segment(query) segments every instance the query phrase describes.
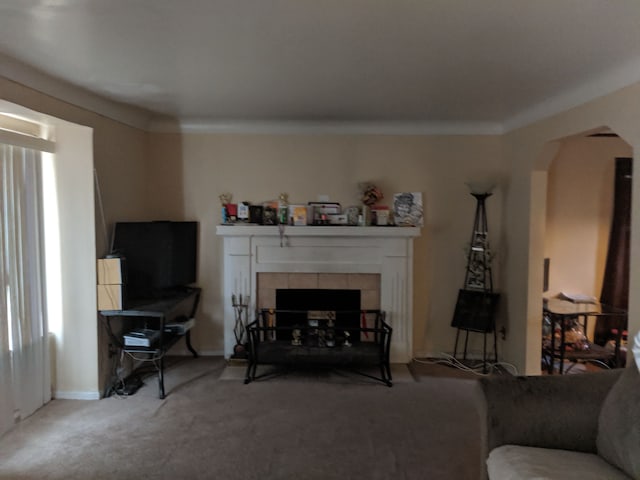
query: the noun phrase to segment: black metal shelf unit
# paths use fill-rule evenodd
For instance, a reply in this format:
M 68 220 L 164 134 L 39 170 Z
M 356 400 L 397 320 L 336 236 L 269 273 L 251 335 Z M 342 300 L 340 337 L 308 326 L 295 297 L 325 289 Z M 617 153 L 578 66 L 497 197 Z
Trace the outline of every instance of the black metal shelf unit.
M 185 322 L 195 317 L 200 298 L 201 289 L 196 287 L 184 287 L 167 293 L 160 298 L 135 300 L 128 303 L 126 309 L 118 310 L 99 311 L 100 317 L 107 331 L 111 343 L 121 351 L 134 355 L 141 355 L 141 357 L 135 356 L 136 360 L 144 362 L 158 361 L 158 376 L 159 398 L 165 398 L 164 379 L 164 358 L 167 353 L 181 338 L 185 338 L 186 346 L 195 359 L 198 355 L 191 343 L 190 328 L 182 332 L 167 331 L 167 324 L 170 322 L 174 323 Z M 125 321 L 127 326 L 132 328 L 143 325 L 147 328 L 160 332 L 157 338 L 150 346 L 136 346 L 126 345 L 121 335 L 114 333 L 111 321 L 116 318 L 121 318 Z

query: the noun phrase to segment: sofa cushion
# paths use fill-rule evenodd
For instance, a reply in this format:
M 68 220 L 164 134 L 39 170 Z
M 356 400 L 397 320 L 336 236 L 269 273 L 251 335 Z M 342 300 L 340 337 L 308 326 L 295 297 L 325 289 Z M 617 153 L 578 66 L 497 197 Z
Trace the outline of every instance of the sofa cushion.
M 555 449 L 550 449 L 512 445 L 503 445 L 491 451 L 487 463 L 488 476 L 490 480 L 523 480 L 527 479 L 566 480 L 630 480 L 627 476 L 595 454 Z
M 596 442 L 599 455 L 625 472 L 634 479 L 640 479 L 640 374 L 634 364 L 629 366 L 623 373 L 606 398 L 600 413 L 597 438 Z

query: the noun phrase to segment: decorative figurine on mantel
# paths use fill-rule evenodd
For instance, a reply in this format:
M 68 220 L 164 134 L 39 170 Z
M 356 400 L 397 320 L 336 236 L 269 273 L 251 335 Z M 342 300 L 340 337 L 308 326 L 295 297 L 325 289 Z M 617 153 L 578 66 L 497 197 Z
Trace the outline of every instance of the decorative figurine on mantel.
M 328 329 L 326 332 L 326 339 L 325 337 L 326 346 L 331 348 L 336 346 L 335 345 L 335 334 L 333 329 Z
M 219 195 L 219 199 L 221 203 L 222 223 L 223 224 L 229 223 L 229 216 L 227 206 L 231 201 L 232 197 L 231 193 L 226 192 Z
M 335 323 L 335 312 L 329 311 L 327 314 L 327 323 L 326 327 L 327 327 L 325 339 L 325 343 L 327 347 L 335 347 L 336 344 L 335 339 L 335 329 L 334 331 Z
M 361 193 L 361 200 L 364 205 L 371 206 L 375 204 L 380 200 L 384 198 L 382 191 L 377 187 L 373 184 L 369 182 L 364 182 L 359 184 L 359 186 Z
M 368 182 L 363 182 L 358 185 L 361 193 L 361 200 L 363 204 L 362 211 L 362 220 L 361 225 L 367 226 L 371 226 L 371 207 L 383 198 L 383 193 L 379 188 L 372 183 Z
M 288 224 L 288 212 L 289 208 L 288 193 L 280 193 L 278 203 L 278 223 L 284 225 Z
M 301 329 L 297 328 L 294 328 L 292 332 L 292 339 L 291 344 L 294 346 L 301 346 L 302 344 L 302 334 Z
M 278 206 L 278 225 L 280 240 L 280 248 L 287 246 L 287 240 L 284 233 L 285 232 L 285 228 L 288 223 L 289 206 L 288 197 L 288 193 L 280 193 L 279 197 Z

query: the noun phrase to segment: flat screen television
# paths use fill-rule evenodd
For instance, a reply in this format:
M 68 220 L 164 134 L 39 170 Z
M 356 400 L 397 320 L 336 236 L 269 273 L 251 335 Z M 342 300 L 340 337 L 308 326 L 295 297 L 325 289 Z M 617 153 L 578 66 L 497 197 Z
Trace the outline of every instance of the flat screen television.
M 111 255 L 123 258 L 125 290 L 128 300 L 159 297 L 177 287 L 189 285 L 196 281 L 198 226 L 197 222 L 153 221 L 155 222 L 117 222 L 115 226 L 112 243 Z

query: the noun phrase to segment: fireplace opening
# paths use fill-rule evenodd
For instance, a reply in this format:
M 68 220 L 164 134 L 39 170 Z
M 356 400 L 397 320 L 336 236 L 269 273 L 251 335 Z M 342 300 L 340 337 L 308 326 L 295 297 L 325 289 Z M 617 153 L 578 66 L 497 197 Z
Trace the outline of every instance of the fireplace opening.
M 276 289 L 276 310 L 280 311 L 284 310 L 289 312 L 279 312 L 277 319 L 278 326 L 290 327 L 303 326 L 308 326 L 327 315 L 331 315 L 334 319 L 336 332 L 349 332 L 351 344 L 360 341 L 358 331 L 360 317 L 359 312 L 361 308 L 361 290 L 343 289 Z

